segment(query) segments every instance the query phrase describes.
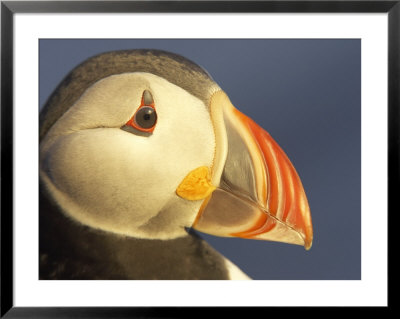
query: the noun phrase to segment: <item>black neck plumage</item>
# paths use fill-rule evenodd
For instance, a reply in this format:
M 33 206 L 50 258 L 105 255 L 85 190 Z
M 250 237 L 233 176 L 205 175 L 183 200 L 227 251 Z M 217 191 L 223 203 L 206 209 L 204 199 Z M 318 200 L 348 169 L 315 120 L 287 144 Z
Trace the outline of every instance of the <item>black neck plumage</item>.
M 53 279 L 58 280 L 95 280 L 154 279 L 158 280 L 169 279 L 173 280 L 184 279 L 229 279 L 223 257 L 197 235 L 192 232 L 181 238 L 170 240 L 162 240 L 140 239 L 122 236 L 94 229 L 78 223 L 64 215 L 57 206 L 49 200 L 45 191 L 41 185 L 40 190 L 39 219 L 39 249 L 40 257 L 39 278 L 43 280 Z

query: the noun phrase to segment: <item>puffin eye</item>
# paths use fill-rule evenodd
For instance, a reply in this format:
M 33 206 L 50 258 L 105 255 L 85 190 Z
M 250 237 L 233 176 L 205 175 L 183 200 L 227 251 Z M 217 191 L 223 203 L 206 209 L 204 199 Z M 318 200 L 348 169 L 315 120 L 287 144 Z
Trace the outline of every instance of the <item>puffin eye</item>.
M 131 119 L 121 128 L 127 131 L 132 132 L 132 128 L 133 128 L 141 132 L 149 133 L 153 133 L 157 120 L 157 115 L 154 104 L 154 100 L 152 95 L 149 90 L 145 90 L 142 95 L 141 104 Z
M 143 106 L 135 113 L 134 120 L 135 124 L 140 128 L 145 129 L 150 129 L 155 126 L 157 118 L 157 115 L 155 109 L 149 106 Z

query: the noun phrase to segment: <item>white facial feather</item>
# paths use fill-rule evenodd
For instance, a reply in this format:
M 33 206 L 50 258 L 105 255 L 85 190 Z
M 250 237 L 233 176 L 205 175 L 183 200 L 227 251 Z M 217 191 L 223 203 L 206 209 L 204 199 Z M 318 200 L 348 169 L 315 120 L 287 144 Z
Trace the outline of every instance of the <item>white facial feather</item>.
M 181 88 L 157 76 L 146 73 L 127 73 L 108 77 L 92 85 L 84 94 L 53 126 L 40 146 L 40 166 L 41 176 L 53 197 L 70 217 L 89 226 L 125 235 L 143 238 L 173 238 L 185 234 L 184 227 L 191 226 L 203 201 L 187 201 L 180 198 L 175 194 L 176 187 L 190 171 L 200 166 L 211 166 L 214 158 L 215 140 L 213 127 L 207 106 L 200 100 Z M 149 136 L 142 136 L 127 132 L 120 129 L 132 116 L 140 105 L 141 98 L 144 90 L 149 90 L 153 96 L 158 119 L 154 132 Z

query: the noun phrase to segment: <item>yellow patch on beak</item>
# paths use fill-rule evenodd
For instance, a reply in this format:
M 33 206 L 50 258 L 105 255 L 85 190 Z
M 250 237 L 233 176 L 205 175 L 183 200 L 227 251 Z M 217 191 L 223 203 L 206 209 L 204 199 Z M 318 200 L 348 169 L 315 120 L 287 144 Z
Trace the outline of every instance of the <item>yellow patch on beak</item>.
M 209 196 L 216 188 L 216 187 L 211 184 L 211 179 L 209 167 L 202 166 L 195 169 L 188 174 L 182 181 L 176 190 L 176 194 L 181 197 L 188 200 L 200 200 L 205 198 Z

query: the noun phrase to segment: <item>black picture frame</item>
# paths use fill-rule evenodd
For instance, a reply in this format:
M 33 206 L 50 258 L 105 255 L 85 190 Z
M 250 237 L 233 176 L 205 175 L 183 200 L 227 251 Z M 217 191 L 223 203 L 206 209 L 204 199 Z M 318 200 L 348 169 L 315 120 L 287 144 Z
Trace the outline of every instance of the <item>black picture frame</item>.
M 370 1 L 366 0 L 352 1 L 279 1 L 274 1 L 1 1 L 1 313 L 1 317 L 10 318 L 100 318 L 111 317 L 115 318 L 150 317 L 166 318 L 191 317 L 192 308 L 179 308 L 111 307 L 67 307 L 63 308 L 37 307 L 15 307 L 13 301 L 13 109 L 13 21 L 15 13 L 87 13 L 154 12 L 166 13 L 219 12 L 244 12 L 249 13 L 266 12 L 277 13 L 281 12 L 346 13 L 388 13 L 388 151 L 388 205 L 389 226 L 394 213 L 398 210 L 397 191 L 399 184 L 399 120 L 400 92 L 400 1 Z M 213 316 L 229 315 L 228 312 L 239 314 L 243 309 L 216 308 L 211 311 Z M 195 311 L 196 316 L 211 314 L 210 309 L 202 308 Z M 251 311 L 266 312 L 271 316 L 271 309 L 253 307 Z M 306 314 L 307 309 L 301 307 L 297 312 Z M 390 253 L 390 236 L 394 233 L 389 231 L 388 245 Z M 244 308 L 244 315 L 250 315 L 249 311 Z M 389 294 L 388 309 L 392 305 Z

